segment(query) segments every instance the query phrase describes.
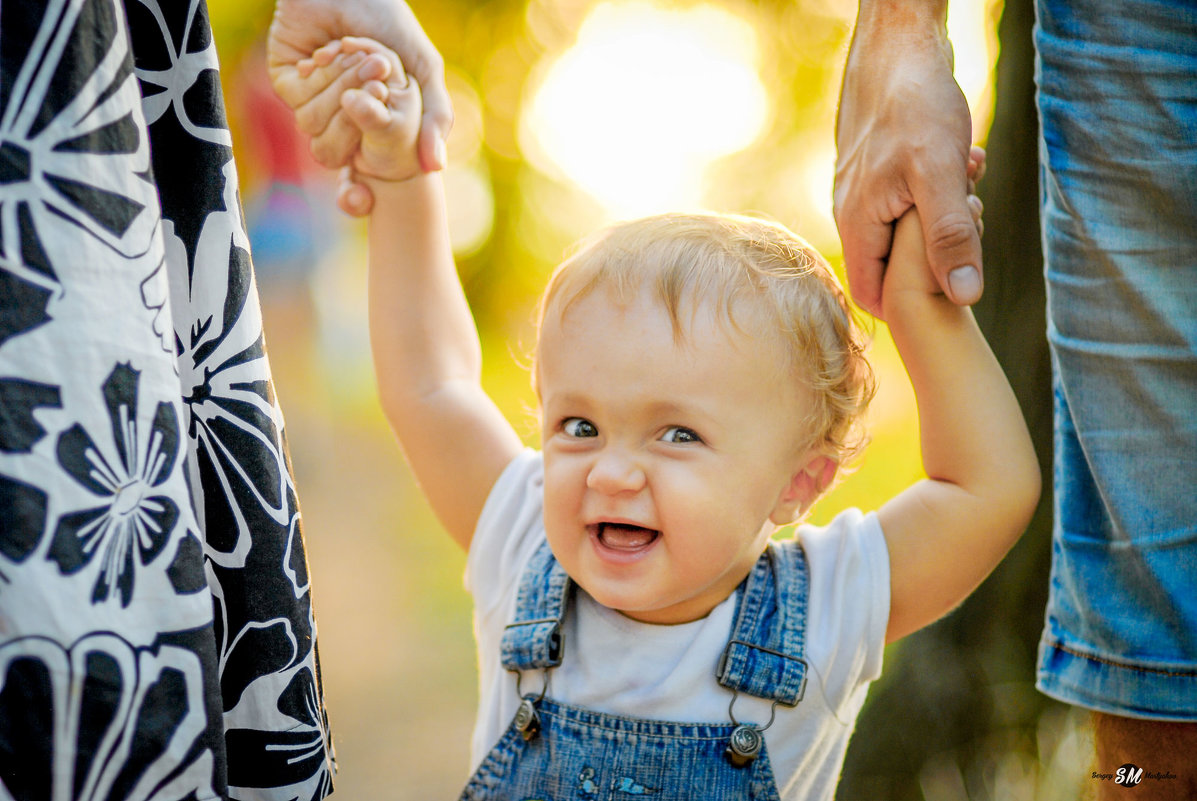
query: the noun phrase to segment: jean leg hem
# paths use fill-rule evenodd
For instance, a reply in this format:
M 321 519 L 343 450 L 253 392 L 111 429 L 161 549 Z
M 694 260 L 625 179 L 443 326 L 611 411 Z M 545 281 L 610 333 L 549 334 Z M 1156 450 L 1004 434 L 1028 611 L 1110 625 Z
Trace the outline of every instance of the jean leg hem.
M 1118 716 L 1142 719 L 1183 722 L 1197 722 L 1197 666 L 1152 664 L 1138 665 L 1087 653 L 1057 641 L 1044 639 L 1041 643 L 1036 685 L 1040 692 L 1062 702 Z

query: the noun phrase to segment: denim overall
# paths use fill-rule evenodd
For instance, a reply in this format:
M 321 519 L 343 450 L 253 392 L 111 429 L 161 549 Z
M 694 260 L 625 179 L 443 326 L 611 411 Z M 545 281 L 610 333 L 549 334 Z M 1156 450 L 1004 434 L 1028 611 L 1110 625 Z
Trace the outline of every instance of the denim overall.
M 628 718 L 559 703 L 541 693 L 524 695 L 515 718 L 467 784 L 461 801 L 562 801 L 566 799 L 626 801 L 645 795 L 653 801 L 780 799 L 761 733 L 773 720 L 760 725 L 735 721 L 733 704 L 737 693 L 747 693 L 792 708 L 802 699 L 806 679 L 805 636 L 808 578 L 805 555 L 796 541 L 772 543 L 737 590 L 733 630 L 713 678 L 729 690 L 729 722 L 693 724 Z M 511 671 L 543 669 L 547 685 L 549 671 L 561 663 L 564 651 L 562 624 L 574 586 L 545 543 L 537 550 L 521 578 L 514 620 L 506 629 L 501 644 L 502 666 Z

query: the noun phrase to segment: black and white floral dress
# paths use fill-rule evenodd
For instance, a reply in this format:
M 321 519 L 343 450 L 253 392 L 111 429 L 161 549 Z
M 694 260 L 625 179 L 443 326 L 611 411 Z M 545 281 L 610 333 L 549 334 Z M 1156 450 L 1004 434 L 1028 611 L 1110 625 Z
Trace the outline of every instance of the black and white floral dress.
M 329 794 L 334 765 L 323 701 L 306 559 L 280 409 L 274 396 L 211 33 L 203 0 L 5 0 L 0 6 L 0 799 L 94 800 L 317 799 Z

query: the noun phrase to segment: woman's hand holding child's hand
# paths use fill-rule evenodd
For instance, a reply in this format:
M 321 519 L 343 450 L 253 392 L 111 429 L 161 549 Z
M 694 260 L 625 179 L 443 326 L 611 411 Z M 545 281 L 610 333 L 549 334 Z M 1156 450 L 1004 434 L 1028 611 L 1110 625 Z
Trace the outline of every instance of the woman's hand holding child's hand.
M 389 62 L 390 68 L 381 79 L 369 80 L 345 89 L 340 98 L 340 107 L 361 132 L 361 144 L 351 163 L 353 169 L 359 176 L 390 181 L 403 181 L 422 174 L 417 148 L 421 119 L 421 99 L 418 83 L 410 80 L 394 52 L 369 39 L 357 37 L 347 37 L 342 40 L 342 51 L 349 53 L 365 53 L 372 59 L 381 56 Z
M 362 37 L 345 37 L 326 44 L 298 63 L 297 70 L 311 98 L 296 109 L 297 125 L 303 130 L 325 131 L 318 141 L 326 148 L 346 148 L 342 159 L 350 162 L 339 176 L 338 205 L 347 213 L 356 215 L 369 206 L 368 192 L 358 182 L 363 179 L 403 181 L 422 173 L 417 150 L 422 107 L 419 85 L 409 78 L 394 52 L 370 39 Z

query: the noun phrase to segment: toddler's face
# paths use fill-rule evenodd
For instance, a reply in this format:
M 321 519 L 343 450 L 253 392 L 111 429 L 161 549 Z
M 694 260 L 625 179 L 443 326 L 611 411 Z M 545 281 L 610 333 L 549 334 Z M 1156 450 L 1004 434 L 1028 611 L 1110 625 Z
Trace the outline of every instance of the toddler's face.
M 538 360 L 545 466 L 545 525 L 552 550 L 569 575 L 599 602 L 644 622 L 679 623 L 703 617 L 734 590 L 763 550 L 775 523 L 790 522 L 798 505 L 790 483 L 812 457 L 797 450 L 803 438 L 804 392 L 788 372 L 779 344 L 740 333 L 703 306 L 683 326 L 684 335 L 676 341 L 668 312 L 645 292 L 628 304 L 620 304 L 602 287 L 572 305 L 563 320 L 554 311 L 544 317 Z

